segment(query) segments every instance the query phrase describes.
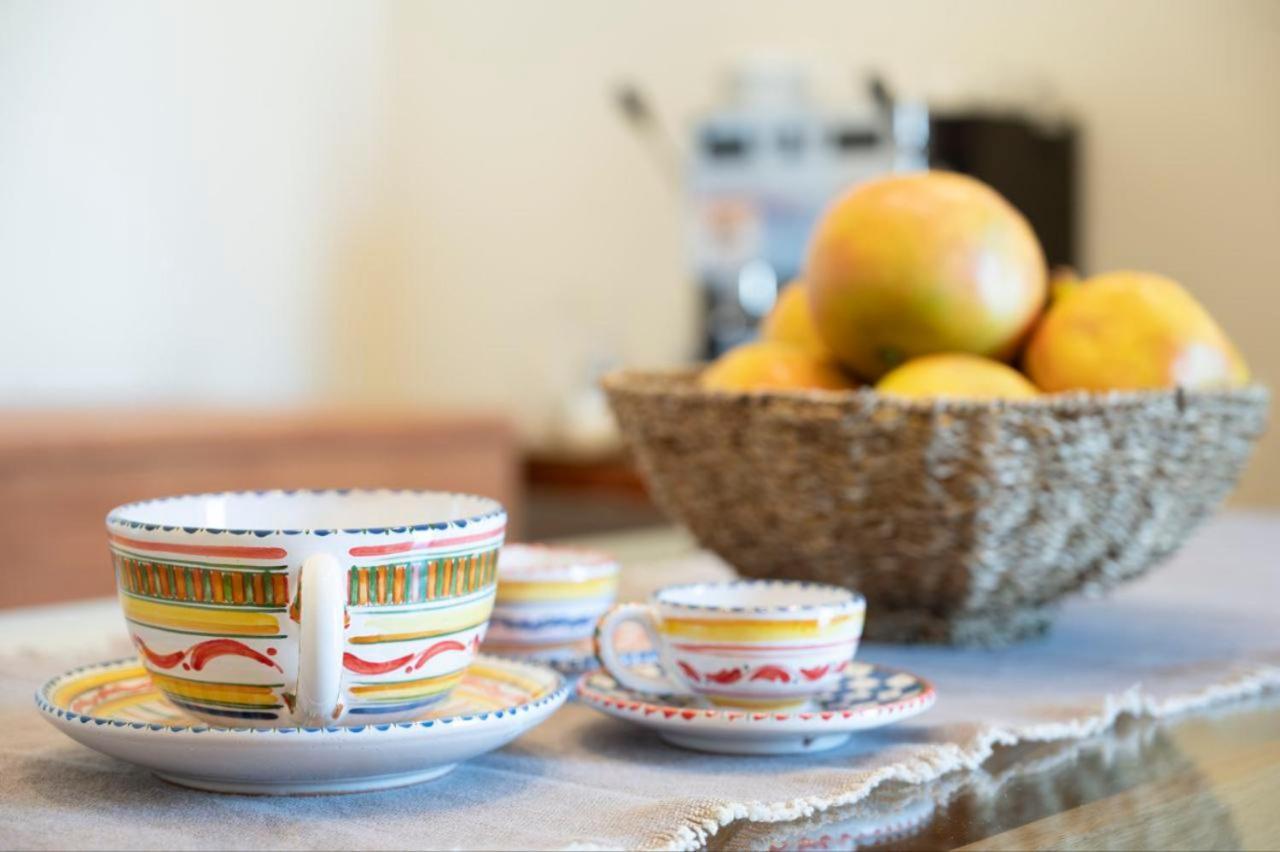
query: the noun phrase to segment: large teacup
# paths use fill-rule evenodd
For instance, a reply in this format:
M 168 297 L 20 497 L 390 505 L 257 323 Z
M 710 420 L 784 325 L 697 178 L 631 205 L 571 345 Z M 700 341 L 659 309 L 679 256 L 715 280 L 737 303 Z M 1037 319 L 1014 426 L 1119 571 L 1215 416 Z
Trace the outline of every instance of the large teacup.
M 446 698 L 471 664 L 487 627 L 494 600 L 497 556 L 505 533 L 506 511 L 490 498 L 438 492 L 342 491 L 245 492 L 183 496 L 124 505 L 108 514 L 107 527 L 120 598 L 131 637 L 155 684 L 173 703 L 211 723 L 226 726 L 269 727 L 355 725 L 412 719 Z

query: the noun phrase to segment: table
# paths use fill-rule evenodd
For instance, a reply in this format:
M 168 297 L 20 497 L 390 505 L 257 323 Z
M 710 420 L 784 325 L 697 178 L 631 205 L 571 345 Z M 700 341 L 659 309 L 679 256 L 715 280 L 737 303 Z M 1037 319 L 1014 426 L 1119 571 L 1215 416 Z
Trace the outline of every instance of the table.
M 1001 747 L 975 771 L 952 771 L 925 784 L 884 781 L 863 800 L 786 823 L 732 822 L 709 834 L 710 849 L 804 848 L 934 849 L 939 848 L 1280 848 L 1280 818 L 1275 807 L 1280 781 L 1280 695 L 1263 691 L 1252 698 L 1169 719 L 1125 719 L 1095 737 Z M 377 799 L 338 798 L 332 804 L 277 808 L 267 801 L 171 793 L 135 772 L 119 790 L 110 783 L 111 763 L 65 741 L 31 744 L 47 734 L 42 722 L 23 710 L 14 737 L 0 746 L 0 755 L 16 760 L 20 778 L 0 782 L 0 849 L 40 843 L 51 847 L 98 845 L 155 847 L 194 839 L 188 834 L 170 835 L 165 819 L 155 818 L 135 835 L 100 838 L 82 824 L 77 835 L 58 821 L 79 808 L 110 821 L 121 808 L 138 817 L 153 796 L 167 798 L 171 814 L 195 807 L 210 820 L 241 811 L 258 822 L 302 813 L 371 811 L 397 832 L 426 830 L 459 806 L 448 798 L 461 788 L 412 788 Z M 540 777 L 564 790 L 575 790 L 570 774 L 544 762 L 558 760 L 572 736 L 576 753 L 615 767 L 656 760 L 671 770 L 651 765 L 648 771 L 674 771 L 689 755 L 652 742 L 580 706 L 570 706 L 555 721 L 527 735 L 486 765 L 456 770 L 509 783 L 513 806 L 531 793 L 529 778 Z M 9 660 L 25 655 L 52 667 L 68 654 L 117 655 L 128 650 L 114 602 L 108 599 L 0 613 L 0 647 Z M 1167 570 L 1175 582 L 1220 548 L 1249 573 L 1266 572 L 1265 594 L 1280 587 L 1280 516 L 1225 517 L 1190 546 L 1186 559 Z M 591 539 L 587 544 L 612 550 L 630 567 L 623 594 L 634 598 L 661 576 L 656 567 L 689 557 L 695 545 L 679 530 L 661 529 Z M 1075 634 L 1097 632 L 1107 607 L 1123 606 L 1141 590 L 1130 589 L 1107 603 L 1083 604 L 1075 609 Z M 1144 612 L 1173 612 L 1177 590 L 1149 581 Z M 430 846 L 426 833 L 397 834 L 364 839 L 373 847 Z M 920 662 L 933 651 L 879 646 L 866 649 L 866 656 Z M 1230 622 L 1225 591 L 1205 595 L 1204 621 Z M 1006 667 L 1053 649 L 1047 646 L 975 658 Z M 354 835 L 295 835 L 293 846 L 353 845 Z M 56 785 L 64 771 L 93 785 L 78 800 Z M 15 782 L 39 788 L 15 808 Z M 829 778 L 842 773 L 840 757 L 823 760 Z M 1280 637 L 1263 650 L 1280 665 Z M 518 776 L 512 769 L 541 762 L 542 769 Z M 19 833 L 25 826 L 39 824 L 39 836 Z M 954 684 L 963 672 L 937 671 Z M 506 817 L 499 813 L 487 822 L 493 831 Z M 406 819 L 401 812 L 407 802 L 419 810 Z M 958 669 L 976 657 L 955 655 Z M 697 570 L 725 570 L 701 561 Z
M 1274 849 L 1280 847 L 1280 814 L 1275 807 L 1280 789 L 1280 697 L 1272 696 L 1171 723 L 1127 719 L 1103 736 L 1080 742 L 1020 745 L 998 753 L 979 770 L 915 788 L 899 784 L 884 785 L 861 804 L 785 826 L 734 825 L 710 844 L 711 849 L 803 848 L 851 848 L 883 850 L 939 850 L 961 848 L 986 850 L 1158 848 L 1217 849 Z M 885 831 L 906 808 L 919 817 L 895 831 Z
M 1084 741 L 1026 744 L 1000 750 L 975 773 L 958 773 L 927 785 L 885 784 L 857 805 L 786 825 L 771 826 L 743 823 L 730 826 L 708 844 L 711 849 L 805 848 L 810 849 L 939 850 L 961 848 L 988 850 L 1154 848 L 1234 849 L 1280 849 L 1280 692 L 1169 721 L 1123 718 L 1114 730 Z M 639 535 L 597 537 L 592 542 L 638 562 L 675 556 L 695 543 L 675 531 L 657 531 Z M 905 810 L 920 815 L 893 831 Z M 1276 521 L 1276 558 L 1280 560 L 1280 517 Z

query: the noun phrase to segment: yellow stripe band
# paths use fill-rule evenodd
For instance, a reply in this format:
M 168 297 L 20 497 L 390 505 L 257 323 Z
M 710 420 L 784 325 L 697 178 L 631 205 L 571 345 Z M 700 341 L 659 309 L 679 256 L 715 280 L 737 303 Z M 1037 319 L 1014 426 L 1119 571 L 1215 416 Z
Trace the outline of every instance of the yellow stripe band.
M 137 623 L 163 628 L 231 636 L 258 636 L 279 634 L 280 630 L 276 615 L 272 613 L 204 608 L 157 602 L 122 596 L 121 600 L 126 618 Z
M 163 691 L 202 702 L 236 706 L 261 707 L 277 707 L 279 703 L 271 686 L 263 685 L 208 683 L 161 675 L 153 672 L 151 676 L 153 683 Z
M 728 698 L 719 697 L 713 694 L 708 694 L 707 698 L 712 705 L 719 707 L 744 708 L 761 711 L 790 709 L 804 705 L 808 702 L 807 696 L 789 699 L 754 699 L 738 697 Z
M 488 667 L 477 663 L 470 668 L 471 675 L 478 680 L 485 680 L 496 681 L 516 687 L 528 694 L 528 701 L 535 700 L 547 691 L 547 687 L 545 683 L 518 675 L 509 670 Z
M 493 606 L 493 597 L 487 597 L 458 606 L 443 609 L 437 608 L 420 612 L 380 614 L 375 611 L 364 616 L 361 624 L 363 629 L 373 631 L 354 636 L 349 640 L 352 644 L 373 644 L 427 638 L 477 627 L 484 623 L 489 617 Z
M 444 674 L 415 680 L 381 684 L 367 684 L 350 687 L 351 694 L 371 701 L 382 702 L 399 701 L 430 696 L 450 690 L 462 680 L 464 669 Z
M 354 637 L 349 641 L 354 645 L 381 644 L 399 642 L 413 641 L 460 633 L 484 624 L 483 620 L 471 624 L 465 625 L 458 629 L 438 630 L 415 632 L 371 634 Z
M 106 701 L 95 705 L 92 709 L 93 715 L 110 716 L 138 705 L 156 701 L 161 696 L 157 689 L 150 689 L 143 692 Z
M 441 717 L 463 713 L 470 713 L 500 710 L 510 707 L 512 703 L 509 698 L 497 697 L 474 688 L 465 681 L 453 691 L 448 703 L 439 707 L 432 715 Z
M 664 635 L 684 638 L 749 642 L 769 640 L 820 639 L 849 634 L 861 626 L 861 614 L 854 613 L 833 618 L 828 621 L 814 620 L 781 621 L 742 619 L 664 619 L 659 631 Z
M 616 592 L 618 581 L 616 575 L 580 582 L 523 582 L 500 580 L 498 584 L 497 599 L 501 602 L 534 601 L 577 599 L 587 599 L 611 596 Z
M 65 707 L 77 697 L 97 687 L 107 683 L 127 680 L 131 678 L 146 677 L 146 671 L 139 665 L 125 669 L 116 669 L 82 676 L 63 684 L 53 693 L 52 701 L 56 706 Z

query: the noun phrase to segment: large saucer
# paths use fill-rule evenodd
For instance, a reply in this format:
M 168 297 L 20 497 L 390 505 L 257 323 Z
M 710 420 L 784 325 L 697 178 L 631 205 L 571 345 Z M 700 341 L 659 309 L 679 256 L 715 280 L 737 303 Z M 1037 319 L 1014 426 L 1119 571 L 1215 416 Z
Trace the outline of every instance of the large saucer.
M 49 722 L 72 738 L 97 751 L 145 767 L 166 781 L 199 789 L 228 793 L 295 795 L 368 791 L 411 784 L 443 776 L 461 762 L 501 747 L 549 717 L 567 698 L 568 686 L 560 675 L 544 666 L 481 655 L 446 702 L 415 721 L 345 727 L 303 728 L 233 728 L 209 726 L 171 704 L 152 684 L 145 670 L 132 658 L 76 668 L 50 680 L 36 692 L 36 704 Z

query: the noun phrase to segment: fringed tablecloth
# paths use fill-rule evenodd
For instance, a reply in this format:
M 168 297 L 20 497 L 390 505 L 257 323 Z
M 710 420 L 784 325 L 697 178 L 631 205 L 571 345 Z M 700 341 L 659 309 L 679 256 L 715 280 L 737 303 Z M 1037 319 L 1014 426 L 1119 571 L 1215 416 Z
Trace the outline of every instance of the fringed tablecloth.
M 39 682 L 71 666 L 130 653 L 114 602 L 102 601 L 0 614 L 0 731 L 0 848 L 328 849 L 471 848 L 696 848 L 734 820 L 785 821 L 859 800 L 888 778 L 920 783 L 979 765 L 999 743 L 1084 737 L 1108 728 L 1123 713 L 1156 717 L 1189 712 L 1280 686 L 1280 515 L 1228 514 L 1211 523 L 1169 564 L 1103 600 L 1075 600 L 1066 605 L 1048 637 L 1003 650 L 865 645 L 859 657 L 911 670 L 935 682 L 940 700 L 932 711 L 902 724 L 856 735 L 846 746 L 823 754 L 788 757 L 728 757 L 687 752 L 665 745 L 654 734 L 573 704 L 505 749 L 463 765 L 440 781 L 379 793 L 307 798 L 222 796 L 170 787 L 141 770 L 91 751 L 61 736 L 36 713 L 30 697 Z M 633 596 L 662 583 L 728 576 L 728 568 L 708 555 L 692 552 L 678 557 L 628 563 L 627 590 Z

